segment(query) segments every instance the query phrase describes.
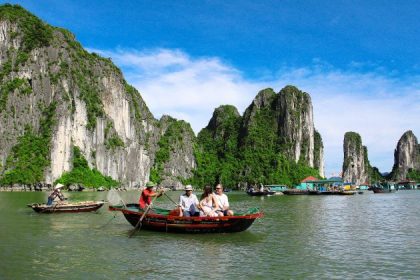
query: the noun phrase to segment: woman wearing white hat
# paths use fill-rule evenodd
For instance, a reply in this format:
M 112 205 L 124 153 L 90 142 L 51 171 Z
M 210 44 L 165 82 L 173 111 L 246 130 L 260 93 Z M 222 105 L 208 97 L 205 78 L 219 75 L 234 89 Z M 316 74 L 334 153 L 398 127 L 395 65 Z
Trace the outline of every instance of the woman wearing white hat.
M 56 197 L 58 197 L 61 201 L 65 200 L 65 198 L 63 194 L 62 194 L 60 189 L 65 185 L 61 185 L 63 184 L 58 183 L 54 188 L 54 189 L 50 194 L 48 197 L 48 200 L 47 205 L 52 205 L 53 202 Z

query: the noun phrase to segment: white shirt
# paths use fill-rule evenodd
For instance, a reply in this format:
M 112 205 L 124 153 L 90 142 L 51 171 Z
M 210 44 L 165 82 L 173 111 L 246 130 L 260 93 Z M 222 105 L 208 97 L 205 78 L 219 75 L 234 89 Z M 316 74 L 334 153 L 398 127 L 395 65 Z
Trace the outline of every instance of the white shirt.
M 199 203 L 197 197 L 195 194 L 190 194 L 192 195 L 188 196 L 185 194 L 184 194 L 180 196 L 179 204 L 181 205 L 182 210 L 195 211 L 197 203 L 198 205 Z
M 215 196 L 216 199 L 220 209 L 223 210 L 225 210 L 229 208 L 229 204 L 227 195 L 223 193 L 220 195 L 216 193 Z

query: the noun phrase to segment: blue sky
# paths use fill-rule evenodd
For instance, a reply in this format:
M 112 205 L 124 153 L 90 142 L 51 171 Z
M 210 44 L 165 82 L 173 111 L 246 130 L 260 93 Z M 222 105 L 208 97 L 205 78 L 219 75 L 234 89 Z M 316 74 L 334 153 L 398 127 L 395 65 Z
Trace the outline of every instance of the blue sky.
M 155 117 L 167 114 L 190 122 L 196 132 L 206 126 L 214 109 L 223 104 L 234 104 L 242 114 L 260 89 L 270 87 L 278 91 L 287 84 L 292 84 L 311 94 L 314 110 L 315 126 L 324 139 L 326 176 L 336 175 L 340 172 L 343 159 L 342 142 L 346 131 L 358 132 L 368 149 L 370 162 L 383 172 L 390 171 L 393 163 L 393 153 L 399 139 L 409 128 L 420 138 L 420 21 L 418 17 L 420 1 L 244 1 L 96 1 L 40 0 L 36 1 L 9 1 L 21 5 L 50 24 L 71 30 L 85 48 L 111 58 L 122 70 L 127 80 L 139 90 Z

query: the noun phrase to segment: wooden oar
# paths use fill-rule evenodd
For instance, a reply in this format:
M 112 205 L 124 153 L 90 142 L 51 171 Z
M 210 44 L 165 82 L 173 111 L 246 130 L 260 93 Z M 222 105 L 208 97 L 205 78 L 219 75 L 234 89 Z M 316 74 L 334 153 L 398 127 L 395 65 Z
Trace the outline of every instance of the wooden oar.
M 151 208 L 154 201 L 158 196 L 157 194 L 153 199 L 152 198 L 151 204 L 149 204 L 143 214 L 140 218 L 134 229 L 129 233 L 129 238 L 131 238 L 134 233 L 138 230 L 140 230 L 142 223 L 142 221 L 148 212 Z

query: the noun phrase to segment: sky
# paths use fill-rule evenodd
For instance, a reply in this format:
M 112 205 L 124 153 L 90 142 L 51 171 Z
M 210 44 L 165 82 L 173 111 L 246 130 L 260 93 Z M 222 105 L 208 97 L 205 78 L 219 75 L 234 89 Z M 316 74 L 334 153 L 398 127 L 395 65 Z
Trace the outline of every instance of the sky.
M 313 106 L 315 127 L 321 134 L 324 145 L 325 173 L 327 177 L 339 175 L 342 169 L 344 133 L 354 131 L 361 135 L 363 145 L 367 146 L 370 163 L 382 172 L 391 172 L 394 159 L 394 149 L 404 132 L 411 130 L 420 138 L 420 21 L 418 16 L 420 1 L 362 0 L 316 0 L 255 1 L 247 0 L 213 1 L 176 0 L 160 1 L 34 0 L 30 1 L 8 1 L 14 4 L 19 4 L 49 24 L 70 30 L 85 49 L 110 58 L 122 71 L 127 81 L 138 89 L 153 115 L 158 119 L 164 114 L 189 122 L 196 134 L 207 125 L 215 108 L 227 104 L 234 105 L 242 115 L 260 90 L 270 87 L 277 92 L 287 85 L 293 85 L 310 94 Z

